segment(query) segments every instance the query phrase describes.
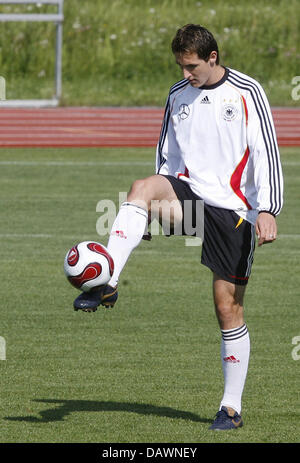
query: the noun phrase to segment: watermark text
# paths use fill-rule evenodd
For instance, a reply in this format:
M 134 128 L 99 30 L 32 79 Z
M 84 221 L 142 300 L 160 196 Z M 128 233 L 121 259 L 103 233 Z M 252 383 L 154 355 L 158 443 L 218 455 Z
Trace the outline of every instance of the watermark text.
M 0 336 L 0 360 L 6 360 L 6 342 L 4 337 Z
M 6 82 L 4 77 L 0 76 L 0 101 L 2 101 L 6 100 Z
M 142 201 L 136 204 L 148 214 L 148 222 L 145 229 L 145 235 L 149 234 L 153 236 L 164 234 L 166 236 L 174 235 L 181 236 L 187 236 L 185 242 L 186 246 L 201 246 L 204 235 L 204 202 L 200 199 L 196 201 L 184 200 L 183 204 L 184 214 L 182 212 L 182 206 L 179 200 L 152 200 L 149 208 L 147 204 Z M 101 200 L 97 203 L 96 210 L 100 215 L 96 223 L 96 230 L 98 235 L 102 237 L 110 235 L 111 231 L 121 237 L 124 237 L 124 230 L 117 230 L 117 233 L 112 229 L 114 225 L 118 212 L 122 206 L 127 200 L 127 193 L 119 192 L 119 203 L 117 206 L 114 201 L 106 199 Z M 124 224 L 125 228 L 131 224 Z
M 293 87 L 292 91 L 291 92 L 291 98 L 295 101 L 296 101 L 300 100 L 300 76 L 294 76 L 292 79 L 291 83 Z
M 292 349 L 292 353 L 291 353 L 293 360 L 298 361 L 296 360 L 300 360 L 300 336 L 294 336 L 292 340 L 292 344 L 296 346 Z

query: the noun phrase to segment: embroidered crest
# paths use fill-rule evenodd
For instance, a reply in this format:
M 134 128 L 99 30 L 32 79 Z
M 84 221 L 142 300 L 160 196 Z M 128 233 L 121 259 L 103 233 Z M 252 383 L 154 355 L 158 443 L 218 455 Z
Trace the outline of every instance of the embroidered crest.
M 223 106 L 222 112 L 222 116 L 224 120 L 228 121 L 232 121 L 237 118 L 238 112 L 238 108 L 235 106 L 231 104 L 227 104 Z

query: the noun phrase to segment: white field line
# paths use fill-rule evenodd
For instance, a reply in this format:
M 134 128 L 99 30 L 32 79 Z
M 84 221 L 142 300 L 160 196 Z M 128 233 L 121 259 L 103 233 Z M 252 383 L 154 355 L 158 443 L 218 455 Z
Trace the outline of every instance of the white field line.
M 281 166 L 300 166 L 300 161 L 288 161 L 280 163 L 283 165 Z
M 74 161 L 0 161 L 0 165 L 15 166 L 30 166 L 28 167 L 37 166 L 57 166 L 61 167 L 66 166 L 68 167 L 73 166 L 88 166 L 86 167 L 95 166 L 134 166 L 132 165 L 139 166 L 147 166 L 149 165 L 154 166 L 154 162 L 140 161 L 115 161 L 117 162 L 109 161 L 87 161 L 83 162 L 79 161 L 78 162 Z
M 126 166 L 154 166 L 154 162 L 150 161 L 113 161 L 50 161 L 22 161 L 4 160 L 0 161 L 0 165 L 15 166 L 62 166 L 70 167 L 71 166 Z M 300 166 L 300 160 L 298 161 L 283 161 L 282 164 L 284 166 Z
M 5 239 L 9 238 L 16 239 L 21 239 L 25 238 L 34 239 L 71 239 L 75 240 L 80 241 L 88 240 L 90 238 L 79 236 L 64 235 L 48 234 L 30 234 L 22 233 L 18 234 L 14 233 L 0 233 L 0 239 Z M 279 234 L 277 239 L 300 239 L 300 234 Z M 149 252 L 150 251 L 145 251 L 145 253 Z M 98 238 L 101 240 L 101 237 Z M 163 235 L 161 234 L 161 236 L 165 236 Z M 94 240 L 97 241 L 97 239 Z M 195 238 L 190 238 L 193 239 Z
M 280 238 L 289 239 L 298 239 L 300 238 L 300 234 L 279 234 L 278 236 L 279 240 Z
M 50 238 L 54 238 L 54 235 L 48 234 L 18 234 L 10 233 L 12 234 L 6 233 L 7 234 L 3 233 L 4 234 L 0 234 L 0 239 L 5 239 L 9 238 L 16 239 L 31 238 L 35 239 Z

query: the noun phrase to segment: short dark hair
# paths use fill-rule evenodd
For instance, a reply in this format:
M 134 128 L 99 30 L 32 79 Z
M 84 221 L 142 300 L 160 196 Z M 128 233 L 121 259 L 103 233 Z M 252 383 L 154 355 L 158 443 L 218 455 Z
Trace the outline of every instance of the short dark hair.
M 199 58 L 208 61 L 210 55 L 212 51 L 217 51 L 217 57 L 216 64 L 219 64 L 219 52 L 217 43 L 212 33 L 205 28 L 199 25 L 192 24 L 188 24 L 177 30 L 176 34 L 172 42 L 172 51 L 174 54 L 191 53 L 197 53 Z

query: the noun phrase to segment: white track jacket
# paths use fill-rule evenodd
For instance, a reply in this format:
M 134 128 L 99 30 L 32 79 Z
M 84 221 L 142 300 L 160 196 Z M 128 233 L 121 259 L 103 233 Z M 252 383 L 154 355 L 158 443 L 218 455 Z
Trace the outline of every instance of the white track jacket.
M 279 153 L 271 111 L 264 91 L 257 81 L 235 70 L 225 68 L 224 77 L 215 85 L 193 88 L 185 78 L 172 86 L 167 101 L 160 136 L 156 152 L 156 173 L 169 174 L 189 183 L 192 190 L 209 205 L 233 210 L 243 218 L 254 224 L 259 211 L 267 211 L 277 216 L 282 208 L 283 196 L 283 180 Z

